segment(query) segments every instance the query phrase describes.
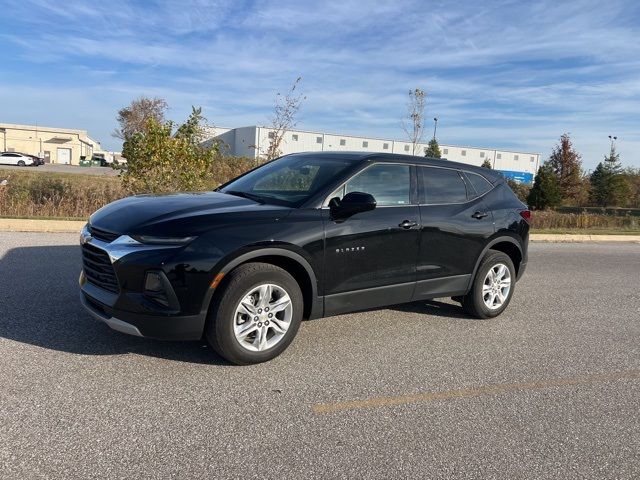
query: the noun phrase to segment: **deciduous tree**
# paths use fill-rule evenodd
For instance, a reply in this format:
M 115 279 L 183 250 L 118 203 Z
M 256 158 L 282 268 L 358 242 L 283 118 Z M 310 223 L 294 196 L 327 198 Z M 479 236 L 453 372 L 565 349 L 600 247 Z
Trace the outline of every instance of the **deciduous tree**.
M 112 135 L 125 141 L 136 133 L 144 131 L 147 128 L 149 119 L 155 120 L 159 125 L 165 122 L 165 114 L 168 107 L 167 103 L 164 99 L 158 98 L 148 98 L 143 96 L 132 101 L 130 105 L 119 110 L 117 120 L 119 128 L 115 129 Z
M 288 92 L 283 96 L 279 93 L 276 94 L 273 116 L 271 118 L 271 123 L 269 135 L 269 144 L 264 156 L 268 162 L 282 155 L 281 146 L 285 133 L 293 128 L 297 123 L 296 117 L 301 107 L 302 103 L 306 98 L 303 94 L 298 92 L 297 90 L 303 77 L 298 77 L 292 85 Z M 258 152 L 259 156 L 262 153 Z
M 563 201 L 568 202 L 575 203 L 580 193 L 582 176 L 582 164 L 581 155 L 574 149 L 569 134 L 565 133 L 560 137 L 560 141 L 554 148 L 549 158 L 548 162 L 557 178 Z
M 407 117 L 402 120 L 402 127 L 409 139 L 412 145 L 412 154 L 415 155 L 418 153 L 418 145 L 422 140 L 424 132 L 424 112 L 426 104 L 426 93 L 422 90 L 418 88 L 409 91 L 409 98 L 407 108 L 408 112 Z

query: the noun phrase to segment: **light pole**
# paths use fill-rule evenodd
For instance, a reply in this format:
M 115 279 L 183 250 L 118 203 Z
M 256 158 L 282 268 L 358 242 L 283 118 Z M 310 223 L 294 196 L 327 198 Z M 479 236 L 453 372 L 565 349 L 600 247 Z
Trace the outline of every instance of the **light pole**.
M 436 117 L 434 117 L 434 129 L 433 138 L 435 141 L 436 137 L 436 134 L 438 118 Z
M 608 138 L 609 138 L 611 143 L 610 148 L 610 155 L 608 159 L 609 162 L 613 161 L 614 147 L 615 141 L 617 140 L 617 136 L 615 136 L 609 135 Z

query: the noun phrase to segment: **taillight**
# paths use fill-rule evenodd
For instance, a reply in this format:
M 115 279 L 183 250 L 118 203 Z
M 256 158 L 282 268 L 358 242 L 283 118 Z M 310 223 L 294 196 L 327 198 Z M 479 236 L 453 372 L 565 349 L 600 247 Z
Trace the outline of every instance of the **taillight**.
M 531 211 L 529 210 L 523 210 L 519 212 L 520 216 L 528 223 L 530 223 L 531 215 Z

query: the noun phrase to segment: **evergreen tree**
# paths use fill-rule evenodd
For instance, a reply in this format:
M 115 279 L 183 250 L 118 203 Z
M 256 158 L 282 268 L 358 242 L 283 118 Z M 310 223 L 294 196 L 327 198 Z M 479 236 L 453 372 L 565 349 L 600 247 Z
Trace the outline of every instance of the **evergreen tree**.
M 481 166 L 483 168 L 492 169 L 492 165 L 490 160 L 487 158 L 486 157 Z
M 534 184 L 527 198 L 527 202 L 531 208 L 538 209 L 544 209 L 556 206 L 561 203 L 562 197 L 559 185 L 558 180 L 551 165 L 547 162 L 540 167 L 534 179 Z
M 427 149 L 425 151 L 425 157 L 436 158 L 441 158 L 441 153 L 438 142 L 434 137 L 433 139 L 429 141 Z
M 569 135 L 565 133 L 561 136 L 560 141 L 554 148 L 549 158 L 548 162 L 557 178 L 561 192 L 563 201 L 568 201 L 576 202 L 581 190 L 582 168 L 581 156 L 573 147 Z
M 600 162 L 590 177 L 591 190 L 590 195 L 591 202 L 599 206 L 617 206 L 626 205 L 630 192 L 629 185 L 625 177 L 620 161 L 620 157 L 612 144 L 610 154 L 604 158 L 604 162 Z

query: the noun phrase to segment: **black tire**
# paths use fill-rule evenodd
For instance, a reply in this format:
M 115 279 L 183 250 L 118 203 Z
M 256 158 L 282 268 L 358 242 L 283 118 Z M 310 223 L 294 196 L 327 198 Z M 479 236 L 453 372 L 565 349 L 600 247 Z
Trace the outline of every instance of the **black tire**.
M 205 334 L 207 339 L 216 352 L 228 361 L 238 365 L 246 365 L 260 363 L 273 359 L 285 350 L 292 341 L 296 334 L 303 316 L 304 302 L 300 287 L 295 279 L 286 271 L 274 265 L 262 263 L 250 263 L 239 266 L 226 276 L 221 286 L 221 290 L 216 293 L 211 307 L 209 311 Z M 244 348 L 236 338 L 234 331 L 235 313 L 239 303 L 249 290 L 266 283 L 273 284 L 285 290 L 291 299 L 292 310 L 292 317 L 289 327 L 281 340 L 272 347 L 262 351 L 251 351 Z
M 506 309 L 514 293 L 516 280 L 516 270 L 510 257 L 502 252 L 494 250 L 489 250 L 482 260 L 474 278 L 474 281 L 470 291 L 461 300 L 463 309 L 471 316 L 482 319 L 491 318 L 498 316 Z M 499 264 L 503 264 L 508 268 L 511 281 L 509 292 L 504 302 L 499 308 L 491 309 L 485 304 L 483 297 L 483 287 L 484 281 L 490 269 Z
M 26 164 L 23 160 L 19 160 L 17 164 L 17 165 L 21 167 L 25 167 L 26 165 Z

